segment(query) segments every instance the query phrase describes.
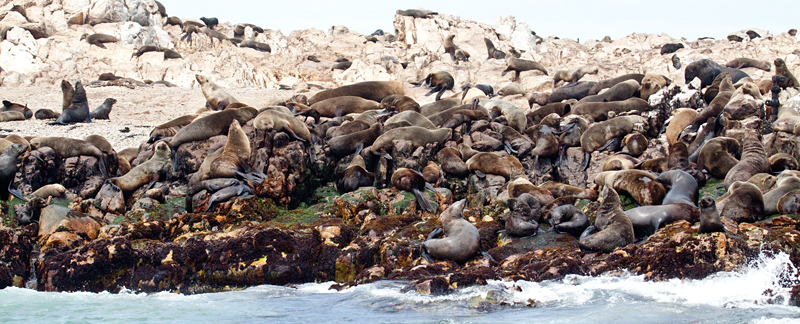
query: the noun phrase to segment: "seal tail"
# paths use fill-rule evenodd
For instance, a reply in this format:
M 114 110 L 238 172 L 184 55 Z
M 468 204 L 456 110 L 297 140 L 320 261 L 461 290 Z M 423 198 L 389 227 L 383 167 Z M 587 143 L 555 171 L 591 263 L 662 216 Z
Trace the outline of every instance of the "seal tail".
M 437 210 L 432 206 L 432 205 L 430 201 L 426 198 L 423 192 L 418 189 L 415 188 L 411 190 L 415 197 L 420 208 L 428 212 L 433 213 Z

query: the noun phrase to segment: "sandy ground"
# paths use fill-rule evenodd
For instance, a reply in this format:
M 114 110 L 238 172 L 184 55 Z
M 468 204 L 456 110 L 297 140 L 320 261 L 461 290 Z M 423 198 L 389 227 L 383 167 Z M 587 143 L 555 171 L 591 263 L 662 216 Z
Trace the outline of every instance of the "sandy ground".
M 104 136 L 118 151 L 128 147 L 137 147 L 149 138 L 149 134 L 153 127 L 178 117 L 194 112 L 205 105 L 205 99 L 200 88 L 185 88 L 156 86 L 131 89 L 124 87 L 86 87 L 89 107 L 93 110 L 109 97 L 117 100 L 110 114 L 110 120 L 96 120 L 91 123 L 80 123 L 65 126 L 47 125 L 53 120 L 36 120 L 35 117 L 25 121 L 4 122 L 0 123 L 0 134 L 18 134 L 24 136 L 55 136 L 77 138 L 81 139 L 92 134 Z M 59 86 L 36 86 L 15 88 L 0 87 L 0 99 L 27 105 L 35 113 L 37 109 L 48 108 L 60 113 L 62 105 L 62 94 Z M 226 91 L 242 102 L 257 108 L 267 106 L 278 100 L 285 100 L 293 95 L 294 91 L 288 91 L 261 89 L 226 89 Z

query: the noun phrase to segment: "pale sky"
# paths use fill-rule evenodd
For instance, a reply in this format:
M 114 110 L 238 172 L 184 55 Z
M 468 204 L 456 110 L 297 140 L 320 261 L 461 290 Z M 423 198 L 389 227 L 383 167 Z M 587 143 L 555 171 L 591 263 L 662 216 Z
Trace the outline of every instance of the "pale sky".
M 792 28 L 800 29 L 800 0 L 761 1 L 757 0 L 738 0 L 716 1 L 694 0 L 613 0 L 591 1 L 565 0 L 529 1 L 517 0 L 404 1 L 360 0 L 356 1 L 260 0 L 158 0 L 166 7 L 168 15 L 183 18 L 217 17 L 220 22 L 252 23 L 266 29 L 281 30 L 285 36 L 294 30 L 316 28 L 326 32 L 332 25 L 343 25 L 354 31 L 369 34 L 378 29 L 393 33 L 392 17 L 397 9 L 423 8 L 491 25 L 498 16 L 515 15 L 517 22 L 526 22 L 534 32 L 543 37 L 552 36 L 575 39 L 601 39 L 605 34 L 615 39 L 634 33 L 667 34 L 676 38 L 684 37 L 690 41 L 702 37 L 725 38 L 729 33 L 749 28 L 757 28 L 766 30 L 773 34 L 785 32 Z

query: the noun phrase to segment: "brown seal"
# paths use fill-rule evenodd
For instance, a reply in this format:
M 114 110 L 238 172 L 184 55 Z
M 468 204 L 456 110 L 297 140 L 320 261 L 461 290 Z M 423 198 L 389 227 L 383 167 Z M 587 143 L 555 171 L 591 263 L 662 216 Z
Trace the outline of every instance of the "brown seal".
M 334 137 L 327 142 L 330 148 L 330 152 L 336 157 L 340 158 L 354 153 L 360 149 L 358 148 L 372 145 L 381 134 L 383 130 L 381 123 L 375 123 L 366 130 L 360 131 L 345 135 Z
M 684 128 L 692 122 L 693 122 L 696 117 L 698 113 L 696 110 L 689 108 L 679 108 L 672 111 L 672 118 L 668 121 L 668 125 L 666 128 L 666 137 L 669 145 L 673 145 L 678 141 L 678 137 Z
M 741 120 L 757 114 L 763 114 L 762 112 L 764 99 L 761 95 L 757 85 L 751 82 L 741 82 L 732 95 L 730 100 L 724 107 L 723 112 L 733 120 Z
M 103 103 L 95 109 L 90 112 L 91 118 L 98 119 L 109 119 L 109 115 L 111 111 L 113 106 L 117 101 L 116 99 L 112 98 L 106 98 Z
M 534 199 L 533 201 L 534 207 L 530 206 L 527 202 L 522 199 L 510 199 L 507 203 L 511 210 L 507 213 L 502 214 L 500 217 L 504 222 L 505 234 L 516 237 L 524 237 L 538 234 L 539 226 L 537 221 L 531 218 L 532 214 L 537 213 L 541 206 Z
M 596 102 L 592 101 L 586 102 L 579 102 L 572 107 L 571 114 L 589 116 L 596 121 L 602 121 L 607 119 L 610 112 L 618 113 L 632 111 L 639 111 L 641 112 L 649 110 L 651 108 L 647 101 L 639 98 L 630 98 L 622 101 L 606 101 Z
M 438 164 L 433 161 L 428 161 L 427 165 L 423 169 L 422 173 L 425 181 L 431 184 L 435 184 L 439 181 L 441 174 L 441 169 Z
M 666 191 L 662 184 L 656 181 L 656 176 L 648 172 L 634 169 L 633 170 L 605 171 L 598 174 L 595 178 L 594 183 L 601 186 L 611 186 L 616 191 L 628 192 L 639 205 L 657 205 L 661 204 L 666 194 Z
M 750 67 L 757 68 L 766 71 L 770 71 L 772 67 L 771 63 L 767 61 L 762 61 L 749 58 L 737 58 L 730 61 L 725 64 L 726 67 L 741 69 L 743 68 Z
M 571 196 L 582 199 L 596 200 L 598 195 L 596 188 L 584 189 L 573 186 L 566 184 L 554 181 L 547 181 L 538 187 L 547 190 L 551 193 L 554 198 L 558 198 L 562 197 Z
M 335 97 L 344 96 L 355 96 L 374 101 L 380 102 L 386 97 L 393 94 L 404 95 L 403 85 L 396 81 L 366 81 L 318 92 L 308 100 L 308 104 L 311 105 L 323 100 Z
M 432 213 L 437 210 L 425 196 L 423 192 L 426 186 L 426 182 L 421 173 L 415 170 L 404 168 L 399 168 L 391 175 L 391 182 L 393 186 L 401 190 L 407 191 L 411 191 L 414 195 L 420 208 L 425 211 Z
M 697 130 L 701 124 L 706 123 L 708 119 L 719 115 L 730 100 L 735 90 L 731 81 L 730 75 L 724 72 L 720 85 L 719 92 L 714 99 L 710 102 L 708 106 L 700 110 L 697 116 L 687 128 L 687 130 L 693 132 Z
M 725 228 L 721 221 L 719 213 L 717 210 L 715 200 L 708 196 L 704 196 L 699 200 L 700 214 L 700 222 L 698 230 L 698 234 L 718 232 L 726 232 Z
M 443 45 L 445 52 L 450 54 L 452 61 L 458 63 L 458 61 L 468 61 L 469 54 L 458 47 L 453 41 L 455 36 L 454 34 L 449 34 L 445 39 Z
M 437 128 L 428 118 L 421 114 L 415 111 L 411 110 L 407 110 L 394 115 L 386 120 L 384 123 L 386 126 L 393 124 L 403 122 L 403 121 L 408 122 L 409 126 L 418 126 L 433 130 Z
M 569 83 L 576 82 L 580 80 L 581 78 L 587 74 L 597 74 L 600 70 L 595 66 L 582 66 L 577 68 L 569 70 L 560 70 L 553 74 L 554 79 L 553 84 L 554 88 L 559 82 L 563 81 L 568 84 Z
M 42 120 L 47 119 L 55 119 L 59 118 L 60 114 L 50 109 L 40 109 L 36 111 L 34 115 L 36 119 Z
M 294 139 L 310 143 L 313 139 L 307 125 L 296 118 L 291 114 L 281 109 L 265 109 L 259 113 L 254 119 L 253 126 L 257 129 L 269 131 L 273 130 L 287 133 L 289 135 Z
M 560 102 L 571 99 L 579 100 L 589 95 L 589 91 L 592 87 L 596 85 L 596 82 L 584 81 L 580 81 L 572 83 L 559 87 L 552 92 L 544 103 L 555 102 Z
M 103 34 L 98 33 L 89 35 L 88 33 L 84 33 L 79 40 L 86 40 L 90 45 L 94 45 L 104 49 L 107 49 L 103 43 L 112 43 L 119 42 L 119 39 L 111 35 Z
M 479 252 L 480 244 L 480 235 L 477 228 L 463 217 L 463 212 L 467 201 L 463 199 L 452 204 L 439 215 L 443 230 L 438 228 L 430 233 L 427 238 L 422 244 L 423 254 L 430 263 L 433 263 L 433 258 L 450 260 L 461 263 L 466 262 Z M 446 236 L 443 238 L 436 238 L 442 234 Z
M 602 200 L 598 209 L 596 219 L 594 225 L 587 228 L 581 236 L 579 243 L 580 247 L 583 249 L 608 253 L 619 247 L 623 247 L 634 242 L 634 231 L 633 226 L 630 220 L 621 209 L 619 195 L 611 188 L 606 186 L 602 190 L 600 195 Z M 599 232 L 594 233 L 595 230 Z
M 642 79 L 641 84 L 639 91 L 640 98 L 647 100 L 651 95 L 671 84 L 671 80 L 668 79 L 662 75 L 658 74 L 646 74 L 644 78 Z
M 497 91 L 497 95 L 502 96 L 521 95 L 525 95 L 525 90 L 523 85 L 517 82 L 512 82 Z
M 465 177 L 469 175 L 470 171 L 468 167 L 461 157 L 461 153 L 458 149 L 451 147 L 447 147 L 442 149 L 437 153 L 436 158 L 440 165 L 442 170 L 447 173 L 461 178 Z
M 545 125 L 539 125 L 529 128 L 529 133 L 535 145 L 529 154 L 535 156 L 534 164 L 534 168 L 538 167 L 538 161 L 540 156 L 549 157 L 556 155 L 559 151 L 559 144 L 557 138 L 555 137 L 553 129 Z
M 770 165 L 765 150 L 757 133 L 753 130 L 746 130 L 743 138 L 741 160 L 726 174 L 724 181 L 724 187 L 727 188 L 735 181 L 747 181 L 752 176 L 758 173 L 765 173 L 770 171 Z
M 439 71 L 437 72 L 428 74 L 425 79 L 420 81 L 420 83 L 425 85 L 426 88 L 430 89 L 430 91 L 424 95 L 429 96 L 436 92 L 435 101 L 439 101 L 441 97 L 446 90 L 453 90 L 455 83 L 453 76 L 449 73 L 445 71 Z
M 641 83 L 645 75 L 643 74 L 634 73 L 632 74 L 627 74 L 623 75 L 610 79 L 603 80 L 595 83 L 588 91 L 588 95 L 594 95 L 598 94 L 601 90 L 612 87 L 622 82 L 629 80 L 634 80 L 638 83 Z
M 25 105 L 14 103 L 11 102 L 6 100 L 2 100 L 3 106 L 4 107 L 0 108 L 0 112 L 5 111 L 14 111 L 21 112 L 24 116 L 25 119 L 29 119 L 33 117 L 33 113 L 31 109 L 30 109 Z
M 499 175 L 509 179 L 513 176 L 521 173 L 522 169 L 516 167 L 512 161 L 505 157 L 495 153 L 485 152 L 478 152 L 469 158 L 466 163 L 470 171 L 476 171 L 476 173 L 480 178 L 482 174 L 490 174 Z
M 33 149 L 37 149 L 41 147 L 50 147 L 57 153 L 60 158 L 65 159 L 71 157 L 75 157 L 83 155 L 88 156 L 93 156 L 103 160 L 103 152 L 98 148 L 92 144 L 84 140 L 61 137 L 37 137 L 30 140 L 31 148 Z
M 238 103 L 240 102 L 219 86 L 204 76 L 196 73 L 196 78 L 206 99 L 208 107 L 213 110 L 222 110 L 229 105 L 234 103 Z
M 553 113 L 554 113 L 560 116 L 563 116 L 571 111 L 572 107 L 571 103 L 558 102 L 556 103 L 549 103 L 545 105 L 533 110 L 526 114 L 527 122 L 528 125 L 535 125 L 540 123 L 543 118 Z
M 648 122 L 644 117 L 636 115 L 629 116 L 620 116 L 604 121 L 592 124 L 580 137 L 581 146 L 585 153 L 583 164 L 580 166 L 580 170 L 585 170 L 588 166 L 589 161 L 591 156 L 590 153 L 600 148 L 613 139 L 620 138 L 629 133 L 633 130 L 635 124 Z
M 620 101 L 631 98 L 639 91 L 640 83 L 631 79 L 618 83 L 602 93 L 587 96 L 579 100 L 579 103 L 590 102 L 597 102 Z
M 209 178 L 233 178 L 237 177 L 237 172 L 249 172 L 250 166 L 246 164 L 251 154 L 250 141 L 237 120 L 233 120 L 229 128 L 227 136 L 227 140 L 223 150 L 217 158 L 211 163 Z
M 426 104 L 420 106 L 420 113 L 425 116 L 428 117 L 454 107 L 462 105 L 462 100 L 458 98 L 448 98 Z
M 487 59 L 505 59 L 506 57 L 506 53 L 495 48 L 494 44 L 488 38 L 484 38 L 484 41 L 487 48 L 488 55 Z
M 506 61 L 507 65 L 506 69 L 502 71 L 501 76 L 505 76 L 508 72 L 513 71 L 515 72 L 515 77 L 514 75 L 513 81 L 518 81 L 520 76 L 521 72 L 533 70 L 537 70 L 541 72 L 545 75 L 549 75 L 545 67 L 539 63 L 531 60 L 522 59 L 518 58 L 511 56 L 513 57 L 508 57 Z
M 171 148 L 176 148 L 182 144 L 194 141 L 204 140 L 213 136 L 226 134 L 231 123 L 235 119 L 241 124 L 245 123 L 256 116 L 259 112 L 254 108 L 248 106 L 243 108 L 225 110 L 196 118 L 189 124 L 181 128 L 172 138 L 169 143 Z M 297 119 L 292 116 L 291 119 Z
M 764 211 L 765 216 L 769 216 L 778 213 L 778 205 L 781 198 L 790 191 L 800 189 L 800 178 L 797 177 L 788 172 L 784 172 L 779 175 L 776 180 L 776 187 L 767 192 L 763 193 Z
M 776 84 L 782 88 L 792 87 L 796 88 L 800 88 L 800 84 L 793 74 L 788 68 L 784 60 L 780 58 L 776 58 L 774 61 L 776 73 L 776 75 L 783 76 L 785 79 L 785 81 Z
M 642 155 L 648 147 L 648 140 L 642 133 L 638 132 L 634 132 L 625 136 L 622 140 L 622 144 L 624 147 L 623 152 L 630 154 L 636 157 L 638 157 Z
M 794 156 L 784 153 L 777 153 L 769 157 L 768 161 L 772 172 L 780 172 L 784 170 L 797 170 L 799 165 L 797 160 Z
M 532 195 L 540 205 L 544 205 L 554 200 L 555 199 L 553 195 L 549 190 L 536 186 L 523 176 L 520 176 L 513 180 L 509 181 L 507 185 L 508 195 L 511 198 L 517 198 L 526 193 Z
M 85 90 L 80 81 L 75 82 L 75 89 L 68 108 L 63 111 L 58 119 L 53 123 L 62 125 L 80 122 L 91 122 L 91 118 Z
M 287 107 L 295 109 L 296 114 L 313 117 L 318 124 L 320 117 L 332 118 L 337 117 L 344 116 L 351 113 L 362 113 L 371 110 L 379 109 L 380 105 L 378 102 L 355 96 L 340 96 L 319 101 L 310 106 L 306 106 L 300 103 L 289 103 Z
M 1 112 L 0 113 L 0 122 L 13 121 L 19 121 L 26 120 L 26 119 L 23 113 L 16 111 L 3 111 Z
M 528 128 L 526 116 L 519 107 L 508 101 L 492 99 L 474 99 L 472 103 L 473 110 L 479 106 L 484 108 L 489 112 L 491 116 L 495 117 L 501 114 L 506 117 L 507 125 L 520 132 L 524 132 Z
M 736 139 L 727 137 L 715 137 L 707 142 L 701 147 L 697 162 L 698 169 L 705 169 L 713 176 L 720 179 L 724 179 L 729 172 L 739 161 L 735 158 L 733 154 L 738 154 L 740 150 L 739 142 Z
M 366 186 L 371 186 L 374 182 L 375 175 L 367 170 L 364 159 L 359 154 L 355 154 L 353 159 L 344 171 L 337 175 L 337 179 L 335 183 L 336 189 L 341 192 L 345 193 L 357 190 L 358 188 Z
M 61 197 L 65 195 L 67 191 L 63 185 L 59 184 L 50 184 L 43 186 L 31 193 L 30 196 L 31 199 L 36 198 L 40 198 L 46 200 L 51 197 Z
M 717 207 L 720 215 L 727 217 L 737 222 L 755 222 L 764 219 L 764 202 L 762 193 L 754 184 L 746 182 L 736 181 L 730 185 L 727 190 L 730 195 L 723 199 L 716 200 Z
M 634 229 L 634 234 L 636 238 L 643 238 L 652 235 L 660 228 L 666 225 L 679 220 L 684 220 L 693 223 L 700 219 L 700 214 L 699 209 L 695 206 L 682 203 L 676 203 L 672 204 L 667 204 L 656 206 L 643 206 L 630 209 L 624 212 L 629 219 Z
M 796 214 L 800 213 L 800 189 L 796 189 L 788 192 L 778 201 L 777 206 L 777 210 L 779 214 L 783 215 L 792 214 Z
M 423 127 L 415 126 L 403 127 L 390 130 L 380 135 L 374 142 L 370 150 L 373 154 L 380 155 L 392 159 L 387 153 L 393 146 L 393 140 L 405 140 L 410 142 L 417 147 L 426 145 L 430 143 L 442 143 L 450 137 L 452 133 L 452 129 L 445 129 L 429 130 Z
M 190 115 L 186 115 L 179 117 L 157 126 L 150 132 L 148 143 L 153 143 L 162 138 L 167 137 L 171 137 L 177 134 L 180 129 L 189 124 L 195 119 L 199 116 L 195 114 Z
M 420 105 L 414 99 L 404 95 L 391 95 L 384 98 L 380 103 L 380 108 L 394 111 L 398 112 L 413 111 L 419 113 L 420 111 Z
M 346 135 L 365 130 L 370 128 L 371 124 L 365 121 L 361 120 L 352 120 L 354 121 L 347 122 L 337 127 L 330 128 L 328 134 L 327 132 L 326 137 L 331 138 Z
M 124 193 L 129 193 L 148 183 L 154 182 L 159 179 L 159 174 L 163 173 L 169 166 L 170 162 L 171 149 L 163 142 L 158 142 L 155 147 L 155 153 L 150 159 L 136 166 L 129 172 L 122 176 L 108 179 L 108 181 L 120 189 Z
M 606 158 L 602 166 L 602 171 L 610 171 L 623 170 L 634 169 L 636 165 L 638 165 L 641 163 L 636 158 L 630 155 L 625 153 L 619 154 L 614 154 Z

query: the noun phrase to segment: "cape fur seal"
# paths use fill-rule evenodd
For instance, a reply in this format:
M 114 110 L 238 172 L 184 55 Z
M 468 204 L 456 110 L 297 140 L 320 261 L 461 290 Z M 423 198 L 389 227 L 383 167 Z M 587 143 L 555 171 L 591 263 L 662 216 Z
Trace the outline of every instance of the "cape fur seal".
M 719 88 L 719 92 L 709 104 L 708 106 L 701 109 L 693 121 L 687 128 L 685 131 L 692 132 L 696 131 L 700 125 L 707 122 L 711 118 L 719 115 L 730 100 L 735 90 L 729 74 L 723 74 Z
M 645 75 L 643 74 L 633 73 L 631 74 L 627 74 L 612 78 L 596 82 L 588 91 L 588 95 L 594 95 L 598 94 L 601 90 L 612 87 L 615 85 L 628 80 L 634 80 L 638 83 L 641 83 Z
M 568 84 L 569 83 L 576 82 L 580 80 L 581 78 L 587 74 L 596 74 L 600 71 L 596 66 L 582 66 L 577 68 L 569 70 L 560 70 L 553 74 L 554 79 L 553 84 L 554 88 L 559 82 L 563 81 Z
M 749 58 L 737 58 L 730 61 L 725 64 L 726 67 L 740 69 L 744 68 L 749 67 L 757 68 L 766 71 L 770 71 L 772 67 L 771 63 L 767 61 L 761 61 Z
M 313 117 L 318 123 L 320 117 L 333 118 L 347 115 L 353 113 L 362 113 L 371 110 L 379 109 L 381 107 L 379 103 L 375 101 L 356 96 L 339 96 L 319 101 L 309 106 L 304 105 L 300 103 L 288 103 L 288 108 L 295 108 L 295 114 L 300 115 Z
M 426 241 L 422 243 L 423 256 L 431 263 L 433 263 L 433 258 L 450 260 L 461 263 L 466 262 L 478 253 L 480 246 L 480 235 L 476 227 L 461 216 L 467 201 L 463 199 L 452 204 L 439 216 L 442 223 L 443 230 L 438 228 L 430 233 Z M 442 234 L 446 236 L 443 238 L 435 238 Z
M 440 165 L 442 170 L 448 174 L 461 178 L 468 176 L 470 171 L 467 165 L 463 160 L 461 156 L 461 152 L 457 149 L 452 147 L 447 147 L 442 149 L 437 153 L 436 158 Z
M 782 88 L 792 87 L 800 89 L 800 84 L 793 74 L 788 68 L 784 60 L 780 58 L 774 59 L 776 74 L 785 78 L 782 81 L 777 83 L 777 87 L 778 86 Z
M 563 232 L 579 238 L 584 231 L 590 226 L 589 219 L 585 214 L 573 205 L 567 204 L 553 208 L 550 212 L 549 221 L 552 227 L 558 232 Z
M 800 213 L 800 190 L 796 189 L 788 192 L 783 196 L 780 199 L 777 204 L 777 210 L 779 214 L 783 215 L 792 214 L 796 214 Z
M 783 172 L 776 178 L 776 187 L 768 191 L 763 193 L 764 211 L 765 216 L 769 216 L 778 213 L 778 207 L 780 199 L 789 192 L 793 190 L 800 189 L 800 179 L 790 173 Z
M 631 169 L 633 170 L 607 171 L 599 173 L 595 178 L 594 183 L 601 186 L 612 187 L 616 192 L 621 191 L 629 193 L 634 200 L 640 205 L 657 205 L 661 204 L 666 194 L 666 191 L 662 184 L 656 181 L 656 176 L 649 172 L 641 170 Z
M 412 111 L 418 113 L 420 112 L 420 105 L 413 98 L 403 95 L 391 95 L 384 98 L 380 103 L 380 108 L 393 111 L 400 112 Z
M 253 125 L 256 129 L 264 130 L 268 131 L 272 130 L 285 132 L 293 138 L 307 143 L 311 143 L 313 139 L 309 130 L 305 123 L 302 122 L 289 113 L 278 109 L 267 109 L 262 111 L 254 118 Z M 245 121 L 240 123 L 246 123 L 246 119 Z
M 719 213 L 716 208 L 716 204 L 712 197 L 704 196 L 699 200 L 700 212 L 700 224 L 697 232 L 700 234 L 718 232 L 726 232 L 725 228 L 721 221 Z
M 692 122 L 693 122 L 696 117 L 698 113 L 696 110 L 689 108 L 679 108 L 672 111 L 672 116 L 667 125 L 666 130 L 666 137 L 669 145 L 673 145 L 678 141 L 678 137 L 683 129 Z
M 494 44 L 488 38 L 484 38 L 484 41 L 487 48 L 488 55 L 487 59 L 505 59 L 506 57 L 506 53 L 495 48 Z
M 669 43 L 662 45 L 660 52 L 661 55 L 673 53 L 679 50 L 680 49 L 684 48 L 684 45 L 681 43 Z
M 636 97 L 620 101 L 616 101 L 594 102 L 595 101 L 579 102 L 572 106 L 570 114 L 590 116 L 594 121 L 602 121 L 607 119 L 610 111 L 618 114 L 622 112 L 635 111 L 645 112 L 651 108 L 647 101 Z
M 196 119 L 198 115 L 193 114 L 189 115 L 185 115 L 174 119 L 162 124 L 158 125 L 150 132 L 149 137 L 148 143 L 153 143 L 162 138 L 167 137 L 171 137 L 175 135 L 180 129 L 189 124 L 195 119 Z
M 580 237 L 579 244 L 582 249 L 607 253 L 611 252 L 616 248 L 625 246 L 634 242 L 634 230 L 631 222 L 620 207 L 620 199 L 616 192 L 607 185 L 601 191 L 602 200 L 597 212 L 597 217 L 593 226 L 588 227 Z
M 323 100 L 335 97 L 348 95 L 352 96 L 356 96 L 375 101 L 380 102 L 387 96 L 395 94 L 400 95 L 404 95 L 403 85 L 396 81 L 367 81 L 339 87 L 334 89 L 324 90 L 317 93 L 308 100 L 308 104 L 311 105 Z
M 36 119 L 42 120 L 47 119 L 57 119 L 60 115 L 60 113 L 58 113 L 50 109 L 40 109 L 36 111 L 34 115 Z
M 579 104 L 587 102 L 601 102 L 620 101 L 628 99 L 634 96 L 639 91 L 640 83 L 635 80 L 630 79 L 630 80 L 623 81 L 609 88 L 604 92 L 594 95 L 589 95 L 579 100 Z
M 229 105 L 235 103 L 239 103 L 239 101 L 229 94 L 216 84 L 204 76 L 196 73 L 196 79 L 200 85 L 204 96 L 206 98 L 208 107 L 214 110 L 223 110 Z
M 436 211 L 436 210 L 424 194 L 423 192 L 426 186 L 426 182 L 421 173 L 415 170 L 400 167 L 391 175 L 391 182 L 393 186 L 401 190 L 412 192 L 415 197 L 420 209 L 432 213 Z
M 425 85 L 425 87 L 431 90 L 424 96 L 429 96 L 436 92 L 435 101 L 439 101 L 441 97 L 446 90 L 453 90 L 455 83 L 453 76 L 449 73 L 445 71 L 438 71 L 440 72 L 431 73 L 427 75 L 425 79 L 420 82 L 420 83 Z
M 213 136 L 226 134 L 231 123 L 235 119 L 241 124 L 245 123 L 256 116 L 258 112 L 255 108 L 249 107 L 225 110 L 197 118 L 187 125 L 181 128 L 172 138 L 169 143 L 170 148 L 176 148 L 184 143 L 207 139 Z
M 596 82 L 586 81 L 579 81 L 577 82 L 571 83 L 560 87 L 556 89 L 549 95 L 548 102 L 561 102 L 565 100 L 572 99 L 579 100 L 589 95 L 590 91 L 596 84 Z
M 760 173 L 766 173 L 770 171 L 770 166 L 763 145 L 754 130 L 746 130 L 742 145 L 742 159 L 733 167 L 729 171 L 725 176 L 724 187 L 727 188 L 735 181 L 746 181 L 755 174 Z
M 170 162 L 171 149 L 163 142 L 158 142 L 155 147 L 155 153 L 149 160 L 132 168 L 129 172 L 122 176 L 108 179 L 108 181 L 119 189 L 124 193 L 128 193 L 134 191 L 143 185 L 159 180 L 158 174 L 162 172 L 169 166 Z
M 372 145 L 382 135 L 383 127 L 380 123 L 376 123 L 365 130 L 356 132 L 345 135 L 333 137 L 327 142 L 330 148 L 330 152 L 336 157 L 340 158 L 351 154 L 358 151 L 359 147 L 364 147 Z M 389 145 L 391 145 L 391 140 L 389 140 Z
M 737 222 L 755 222 L 764 219 L 764 202 L 762 194 L 756 185 L 746 182 L 736 181 L 729 186 L 727 191 L 730 195 L 727 197 L 716 201 L 717 207 L 719 214 L 727 217 Z
M 374 142 L 370 151 L 374 154 L 380 155 L 386 157 L 388 156 L 387 152 L 393 147 L 392 141 L 402 139 L 410 142 L 417 147 L 426 145 L 429 143 L 442 143 L 452 135 L 452 129 L 446 129 L 429 130 L 423 127 L 415 126 L 403 127 L 390 130 L 380 135 Z
M 430 16 L 434 15 L 438 15 L 438 13 L 430 10 L 422 9 L 408 9 L 406 10 L 398 10 L 397 9 L 396 14 L 402 16 L 409 16 L 415 18 L 430 18 Z
M 209 178 L 236 178 L 238 172 L 248 172 L 252 168 L 246 163 L 250 157 L 251 153 L 250 140 L 242 129 L 238 121 L 234 119 L 231 123 L 228 131 L 226 144 L 218 157 L 214 159 L 211 165 Z
M 14 111 L 22 113 L 25 119 L 29 119 L 34 116 L 32 110 L 27 107 L 27 105 L 17 104 L 19 103 L 13 103 L 7 100 L 2 100 L 3 106 L 0 110 L 0 112 L 10 111 Z
M 641 84 L 638 90 L 640 98 L 647 100 L 652 94 L 654 94 L 667 86 L 671 84 L 671 81 L 662 75 L 658 74 L 646 74 L 644 78 L 642 79 Z
M 353 159 L 344 171 L 337 175 L 337 179 L 335 183 L 336 189 L 341 192 L 345 193 L 357 190 L 358 188 L 372 185 L 374 181 L 375 175 L 367 170 L 364 159 L 359 154 L 355 154 Z
M 497 91 L 497 95 L 500 96 L 521 95 L 525 95 L 525 90 L 523 86 L 523 85 L 517 82 L 514 82 L 510 83 L 504 87 Z
M 510 199 L 508 202 L 511 208 L 510 212 L 502 214 L 500 217 L 504 222 L 505 233 L 511 236 L 520 237 L 524 237 L 538 234 L 539 226 L 537 221 L 530 218 L 531 214 L 537 212 L 541 206 L 533 200 L 535 206 L 531 206 L 526 202 L 520 199 Z
M 28 201 L 21 193 L 12 187 L 13 181 L 17 171 L 17 163 L 20 154 L 24 152 L 27 148 L 25 145 L 19 144 L 13 144 L 5 149 L 0 156 L 0 200 L 6 201 L 9 200 L 9 193 L 21 200 Z
M 582 171 L 587 168 L 592 152 L 606 144 L 610 140 L 616 138 L 620 138 L 632 131 L 635 124 L 648 122 L 644 117 L 635 115 L 629 116 L 620 116 L 604 121 L 592 124 L 580 137 L 580 142 L 585 154 L 584 162 L 580 167 Z
M 480 178 L 482 174 L 491 174 L 503 176 L 504 178 L 509 179 L 513 176 L 521 173 L 522 169 L 516 166 L 513 162 L 509 160 L 509 156 L 502 156 L 498 154 L 489 152 L 478 152 L 470 157 L 466 162 L 468 169 L 475 172 Z
M 58 124 L 62 125 L 80 122 L 91 122 L 91 118 L 85 89 L 79 80 L 75 84 L 74 92 L 71 98 L 70 105 L 62 112 L 60 116 L 53 124 Z
M 658 206 L 643 206 L 630 209 L 624 212 L 633 226 L 635 238 L 642 238 L 653 234 L 660 228 L 666 225 L 679 220 L 685 220 L 691 223 L 695 222 L 700 218 L 700 213 L 697 207 L 682 203 L 676 203 L 674 204 L 666 204 Z
M 205 17 L 201 17 L 200 20 L 205 24 L 207 28 L 212 29 L 219 24 L 218 19 L 214 17 L 207 18 Z
M 113 106 L 117 101 L 116 99 L 112 98 L 106 98 L 103 103 L 94 110 L 93 109 L 90 113 L 91 118 L 98 119 L 109 119 L 109 115 L 111 111 Z
M 724 179 L 728 173 L 739 161 L 734 155 L 739 153 L 740 147 L 739 143 L 736 139 L 727 137 L 715 137 L 707 142 L 700 148 L 700 152 L 697 161 L 697 167 L 701 170 L 705 169 L 708 173 L 717 178 Z
M 684 73 L 685 83 L 688 84 L 696 77 L 701 80 L 701 88 L 704 88 L 712 83 L 718 74 L 725 72 L 729 73 L 731 77 L 731 81 L 734 83 L 745 77 L 749 77 L 746 73 L 738 69 L 721 66 L 721 65 L 708 59 L 703 59 L 693 62 L 686 66 Z
M 508 72 L 513 71 L 515 72 L 515 77 L 514 75 L 513 81 L 519 81 L 520 73 L 524 71 L 537 70 L 541 72 L 545 75 L 549 75 L 545 67 L 539 63 L 531 60 L 521 59 L 514 57 L 509 57 L 506 61 L 507 65 L 506 69 L 502 71 L 501 76 L 505 76 Z
M 112 43 L 119 42 L 119 39 L 111 35 L 103 34 L 98 33 L 90 35 L 86 33 L 81 36 L 80 40 L 86 40 L 90 45 L 94 45 L 104 49 L 107 49 L 103 43 Z
M 406 121 L 404 122 L 408 122 L 409 126 L 418 126 L 433 130 L 437 128 L 428 118 L 421 114 L 415 111 L 411 110 L 407 110 L 396 114 L 386 120 L 384 123 L 386 126 Z
M 479 106 L 485 108 L 486 110 L 494 115 L 503 114 L 506 118 L 507 124 L 519 132 L 524 132 L 528 128 L 526 115 L 518 107 L 509 101 L 493 99 L 479 99 L 473 99 L 472 106 L 473 110 Z

